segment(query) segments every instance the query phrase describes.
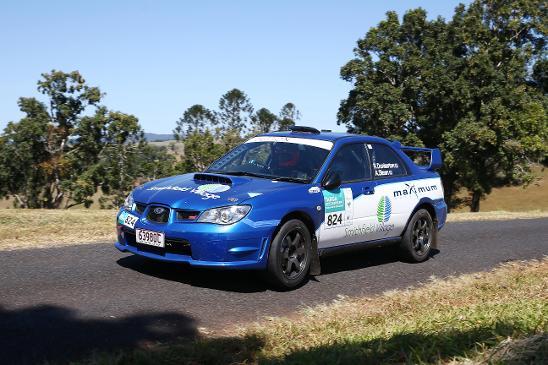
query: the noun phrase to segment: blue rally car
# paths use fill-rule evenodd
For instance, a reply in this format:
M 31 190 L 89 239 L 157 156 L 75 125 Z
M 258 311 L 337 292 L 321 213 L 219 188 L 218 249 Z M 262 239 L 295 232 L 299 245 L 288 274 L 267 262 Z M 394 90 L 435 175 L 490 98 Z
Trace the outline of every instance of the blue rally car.
M 320 274 L 320 255 L 351 247 L 396 243 L 408 260 L 419 262 L 427 259 L 436 242 L 436 233 L 445 223 L 447 211 L 440 176 L 434 171 L 441 166 L 440 150 L 409 147 L 377 137 L 318 131 L 313 128 L 295 126 L 289 131 L 263 134 L 248 140 L 213 163 L 206 171 L 165 178 L 143 184 L 130 193 L 117 216 L 118 249 L 157 260 L 177 262 L 204 267 L 264 270 L 271 281 L 283 288 L 293 288 L 302 283 L 309 274 Z M 430 153 L 428 166 L 419 166 L 409 158 L 405 151 Z

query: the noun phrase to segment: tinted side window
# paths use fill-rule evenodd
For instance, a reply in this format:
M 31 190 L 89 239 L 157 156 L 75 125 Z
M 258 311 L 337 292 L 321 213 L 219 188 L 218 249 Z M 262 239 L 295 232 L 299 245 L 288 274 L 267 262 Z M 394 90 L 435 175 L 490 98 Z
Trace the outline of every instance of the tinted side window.
M 407 173 L 404 164 L 394 151 L 388 146 L 381 144 L 367 144 L 370 153 L 373 170 L 373 174 L 376 179 L 388 178 L 401 176 L 405 176 Z
M 338 173 L 343 183 L 361 180 L 370 179 L 371 176 L 369 166 L 369 159 L 364 144 L 350 144 L 342 147 L 336 154 L 329 169 L 330 171 L 334 171 Z

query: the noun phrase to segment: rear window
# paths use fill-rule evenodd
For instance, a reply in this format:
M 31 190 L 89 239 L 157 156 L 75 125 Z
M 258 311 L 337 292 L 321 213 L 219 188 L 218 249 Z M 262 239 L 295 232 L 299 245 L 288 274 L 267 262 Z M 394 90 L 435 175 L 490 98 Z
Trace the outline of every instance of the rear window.
M 383 144 L 371 143 L 372 144 L 367 144 L 369 153 L 370 154 L 373 171 L 373 175 L 375 179 L 389 178 L 408 175 L 404 164 L 395 152 L 388 146 Z

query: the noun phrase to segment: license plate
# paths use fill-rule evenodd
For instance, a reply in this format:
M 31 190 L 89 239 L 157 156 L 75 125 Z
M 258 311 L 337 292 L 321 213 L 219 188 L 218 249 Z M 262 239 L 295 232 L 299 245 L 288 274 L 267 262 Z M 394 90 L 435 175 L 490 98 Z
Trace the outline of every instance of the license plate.
M 135 227 L 135 223 L 137 222 L 139 218 L 138 217 L 131 214 L 126 211 L 123 211 L 119 216 L 118 220 L 120 224 L 122 224 L 128 227 L 133 229 Z
M 164 233 L 160 232 L 149 231 L 149 230 L 136 229 L 136 242 L 138 243 L 150 245 L 152 246 L 164 248 L 165 247 L 164 238 Z

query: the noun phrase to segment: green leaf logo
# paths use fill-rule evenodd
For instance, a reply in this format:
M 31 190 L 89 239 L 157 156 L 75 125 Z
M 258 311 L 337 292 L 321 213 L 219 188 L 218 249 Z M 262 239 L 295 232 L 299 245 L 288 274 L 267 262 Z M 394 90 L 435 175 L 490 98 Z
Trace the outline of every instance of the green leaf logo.
M 382 196 L 379 201 L 378 203 L 377 210 L 377 219 L 379 223 L 385 223 L 390 219 L 391 213 L 391 203 L 390 199 L 386 196 Z

